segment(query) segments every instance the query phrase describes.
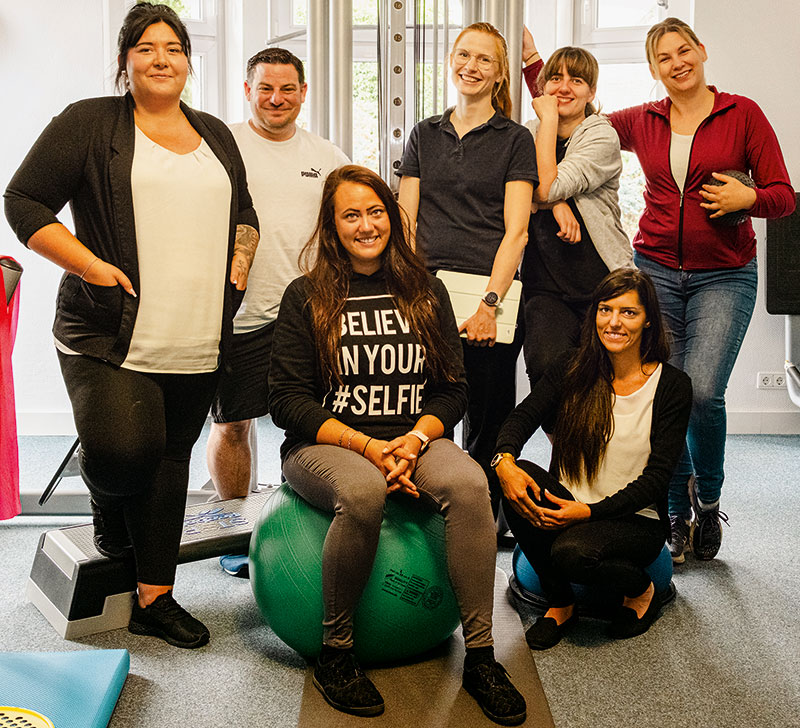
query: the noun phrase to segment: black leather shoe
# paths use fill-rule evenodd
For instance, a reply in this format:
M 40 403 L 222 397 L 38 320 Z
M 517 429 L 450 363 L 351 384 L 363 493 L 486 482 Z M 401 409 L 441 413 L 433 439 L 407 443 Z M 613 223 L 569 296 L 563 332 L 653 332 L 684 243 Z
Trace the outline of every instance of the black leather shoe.
M 527 644 L 531 649 L 538 650 L 543 650 L 548 649 L 558 644 L 561 640 L 566 630 L 573 624 L 577 622 L 578 618 L 577 610 L 575 607 L 571 616 L 559 626 L 555 618 L 542 616 L 538 618 L 534 623 L 526 632 L 525 636 Z
M 210 638 L 209 632 L 205 625 L 191 615 L 175 601 L 171 591 L 157 597 L 152 603 L 142 609 L 135 601 L 128 628 L 131 633 L 139 635 L 147 635 L 159 637 L 174 646 L 184 648 L 198 648 L 208 643 Z
M 342 712 L 364 717 L 376 716 L 384 713 L 384 700 L 372 681 L 364 674 L 352 650 L 324 648 L 316 663 L 313 675 L 313 682 L 324 698 L 332 707 Z
M 465 665 L 462 680 L 463 687 L 476 701 L 486 716 L 496 723 L 507 726 L 517 726 L 525 721 L 527 713 L 526 701 L 511 682 L 505 669 L 497 660 L 492 659 L 484 662 L 479 662 L 469 667 Z
M 116 510 L 101 508 L 90 495 L 90 506 L 92 515 L 94 531 L 93 541 L 96 549 L 100 554 L 110 559 L 119 560 L 126 558 L 132 553 L 132 547 L 121 507 Z
M 647 631 L 656 619 L 659 613 L 661 605 L 659 599 L 654 594 L 646 611 L 642 617 L 638 618 L 635 610 L 629 607 L 621 606 L 616 613 L 609 626 L 608 635 L 615 639 L 625 639 L 637 636 Z

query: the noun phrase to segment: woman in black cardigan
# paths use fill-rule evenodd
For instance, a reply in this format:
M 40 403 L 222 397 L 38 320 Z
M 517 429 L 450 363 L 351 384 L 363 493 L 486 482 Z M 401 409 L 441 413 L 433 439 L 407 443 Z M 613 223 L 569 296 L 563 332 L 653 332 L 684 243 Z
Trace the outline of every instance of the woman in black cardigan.
M 525 636 L 532 649 L 552 648 L 577 617 L 571 584 L 607 584 L 619 588 L 625 596 L 609 628 L 614 638 L 632 637 L 647 630 L 657 616 L 659 604 L 645 567 L 657 557 L 669 532 L 666 502 L 669 479 L 681 453 L 691 407 L 691 384 L 688 376 L 668 364 L 669 348 L 652 282 L 647 275 L 634 269 L 619 269 L 608 274 L 596 288 L 581 334 L 581 346 L 553 365 L 502 426 L 493 463 L 503 489 L 508 520 L 522 550 L 534 568 L 551 606 L 530 628 Z M 533 432 L 547 420 L 554 420 L 553 454 L 549 473 L 531 462 L 514 461 Z
M 135 557 L 138 587 L 129 628 L 133 633 L 155 635 L 178 647 L 200 647 L 210 640 L 207 628 L 174 601 L 172 595 L 184 513 L 191 449 L 203 426 L 216 385 L 220 354 L 232 330 L 232 318 L 241 296 L 258 239 L 258 223 L 246 185 L 244 167 L 231 133 L 219 119 L 189 109 L 179 101 L 190 69 L 190 40 L 185 27 L 170 7 L 143 3 L 131 8 L 119 33 L 117 82 L 125 96 L 90 99 L 71 104 L 47 126 L 13 178 L 5 194 L 7 218 L 20 240 L 33 250 L 64 268 L 53 333 L 81 444 L 80 467 L 91 496 L 97 551 L 110 558 Z M 55 216 L 69 201 L 76 229 L 74 235 Z

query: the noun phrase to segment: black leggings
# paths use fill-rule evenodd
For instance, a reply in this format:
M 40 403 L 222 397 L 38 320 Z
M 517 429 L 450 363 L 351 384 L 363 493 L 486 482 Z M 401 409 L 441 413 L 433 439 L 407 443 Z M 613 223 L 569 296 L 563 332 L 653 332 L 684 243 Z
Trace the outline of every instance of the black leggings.
M 501 496 L 501 492 L 496 474 L 490 465 L 498 435 L 503 423 L 516 405 L 516 366 L 525 335 L 524 314 L 520 305 L 513 343 L 482 347 L 469 344 L 462 338 L 465 371 L 469 389 L 469 400 L 463 423 L 462 446 L 483 469 L 488 481 L 493 509 L 496 513 Z
M 651 580 L 645 569 L 659 554 L 665 542 L 664 529 L 659 520 L 635 514 L 611 520 L 584 521 L 560 530 L 546 530 L 537 528 L 506 503 L 504 509 L 508 523 L 526 557 L 537 574 L 551 606 L 559 607 L 572 605 L 576 601 L 571 584 L 600 585 L 616 588 L 629 598 L 640 595 L 647 589 Z M 523 460 L 516 463 L 537 482 L 542 491 L 546 489 L 561 499 L 575 500 L 570 492 L 551 474 L 535 464 Z M 546 500 L 537 501 L 541 507 L 552 508 L 553 504 Z
M 554 294 L 542 293 L 530 293 L 524 291 L 525 338 L 523 349 L 527 375 L 532 389 L 546 370 L 558 357 L 569 349 L 578 346 L 580 331 L 588 309 L 588 304 L 569 303 Z
M 198 374 L 150 374 L 117 367 L 100 360 L 80 355 L 67 355 L 59 352 L 58 356 L 69 397 L 81 446 L 79 461 L 82 475 L 92 496 L 102 509 L 122 509 L 135 554 L 138 582 L 156 585 L 173 585 L 185 509 L 191 451 L 203 427 L 216 386 L 218 372 Z

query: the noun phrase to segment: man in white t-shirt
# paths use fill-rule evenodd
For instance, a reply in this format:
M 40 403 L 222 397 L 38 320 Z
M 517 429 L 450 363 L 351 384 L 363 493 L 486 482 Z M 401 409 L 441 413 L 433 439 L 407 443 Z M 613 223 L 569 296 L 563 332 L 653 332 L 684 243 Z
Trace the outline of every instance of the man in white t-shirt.
M 313 231 L 317 218 L 324 181 L 332 170 L 349 162 L 345 154 L 330 142 L 297 126 L 296 121 L 307 93 L 302 63 L 295 55 L 281 48 L 267 48 L 248 60 L 244 91 L 251 108 L 251 119 L 230 126 L 245 163 L 248 185 L 262 229 L 262 235 L 250 273 L 244 300 L 234 320 L 233 342 L 212 409 L 213 423 L 207 449 L 208 466 L 219 497 L 224 499 L 247 496 L 251 481 L 251 460 L 250 431 L 258 417 L 268 414 L 268 379 L 272 334 L 280 302 L 286 286 L 299 275 L 298 255 Z

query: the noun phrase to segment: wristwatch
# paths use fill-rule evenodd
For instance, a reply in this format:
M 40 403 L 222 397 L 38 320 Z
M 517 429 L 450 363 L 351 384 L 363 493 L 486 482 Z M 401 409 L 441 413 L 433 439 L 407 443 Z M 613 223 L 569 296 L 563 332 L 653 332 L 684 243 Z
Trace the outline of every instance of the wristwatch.
M 411 430 L 406 434 L 412 435 L 418 438 L 421 442 L 421 447 L 419 453 L 420 454 L 424 453 L 428 447 L 430 443 L 430 438 L 419 430 Z
M 512 454 L 505 452 L 495 454 L 490 463 L 491 468 L 495 470 L 502 460 L 508 458 L 515 462 L 515 458 Z
M 487 291 L 482 298 L 482 301 L 487 305 L 491 307 L 496 307 L 499 303 L 499 296 L 496 292 L 492 291 Z

